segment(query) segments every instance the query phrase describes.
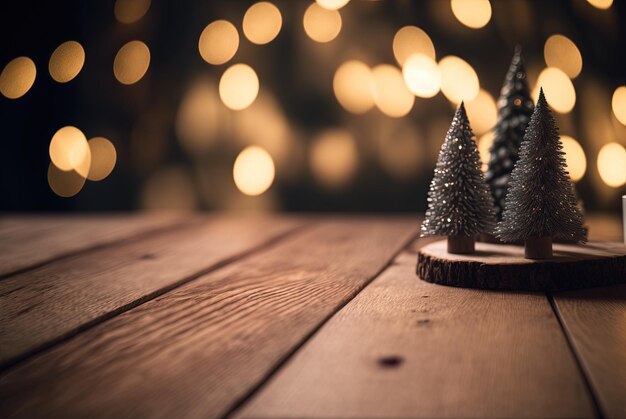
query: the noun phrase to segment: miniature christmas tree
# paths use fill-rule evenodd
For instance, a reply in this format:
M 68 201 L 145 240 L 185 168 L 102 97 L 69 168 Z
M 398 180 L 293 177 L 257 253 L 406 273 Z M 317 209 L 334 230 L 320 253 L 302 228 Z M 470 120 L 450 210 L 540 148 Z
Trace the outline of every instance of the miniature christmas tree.
M 529 91 L 526 72 L 524 66 L 521 48 L 518 44 L 510 66 L 505 78 L 498 101 L 498 120 L 494 132 L 494 140 L 490 150 L 490 159 L 485 177 L 490 186 L 495 202 L 497 221 L 501 220 L 511 172 L 518 159 L 518 152 L 534 107 Z
M 583 228 L 583 216 L 577 204 L 572 182 L 566 169 L 566 164 L 556 124 L 545 98 L 541 89 L 537 104 L 530 121 L 520 149 L 520 157 L 512 173 L 502 221 L 498 224 L 497 234 L 500 239 L 507 242 L 521 240 L 525 241 L 525 256 L 533 260 L 552 257 L 552 238 L 579 242 L 585 240 L 585 232 Z
M 455 114 L 451 125 L 447 133 L 439 155 L 428 195 L 428 209 L 421 227 L 422 236 L 448 236 L 448 253 L 473 253 L 476 233 L 491 233 L 495 224 L 495 211 L 491 194 L 480 167 L 480 161 L 473 133 L 470 126 L 463 103 L 461 103 Z

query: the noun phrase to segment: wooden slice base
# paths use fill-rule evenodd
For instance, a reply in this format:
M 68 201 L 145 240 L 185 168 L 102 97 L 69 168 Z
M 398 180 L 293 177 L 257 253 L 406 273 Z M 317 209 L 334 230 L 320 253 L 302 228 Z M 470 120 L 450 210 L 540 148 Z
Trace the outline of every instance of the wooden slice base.
M 450 286 L 499 290 L 522 290 L 535 291 L 546 290 L 555 291 L 621 284 L 626 283 L 626 246 L 620 243 L 608 242 L 592 242 L 584 245 L 566 244 L 553 244 L 553 258 L 538 260 L 525 259 L 523 246 L 505 245 L 477 242 L 475 254 L 463 255 L 451 254 L 446 251 L 447 243 L 445 239 L 424 246 L 418 251 L 417 275 L 429 282 Z

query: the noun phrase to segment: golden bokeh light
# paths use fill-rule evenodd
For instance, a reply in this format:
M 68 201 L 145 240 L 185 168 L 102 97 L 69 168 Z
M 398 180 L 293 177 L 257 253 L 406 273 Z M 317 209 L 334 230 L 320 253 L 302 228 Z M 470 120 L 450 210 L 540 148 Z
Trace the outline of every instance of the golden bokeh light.
M 401 71 L 396 67 L 386 64 L 382 64 L 372 68 L 373 86 L 373 95 L 375 104 L 385 115 L 396 118 L 402 117 L 408 114 L 411 110 L 414 104 L 415 96 L 408 89 L 404 81 Z
M 269 2 L 262 1 L 252 5 L 246 12 L 243 19 L 243 31 L 245 35 L 252 43 L 260 45 L 267 44 L 275 38 L 281 30 L 282 24 L 282 19 L 280 11 L 276 6 Z
M 456 56 L 445 56 L 439 63 L 439 68 L 441 75 L 441 90 L 448 100 L 457 105 L 463 101 L 468 102 L 475 98 L 478 95 L 480 87 L 478 76 L 472 66 L 464 60 Z
M 373 79 L 371 69 L 361 61 L 351 60 L 342 64 L 337 70 L 333 79 L 333 90 L 338 101 L 347 111 L 357 114 L 362 114 L 370 110 L 374 105 L 374 99 L 372 93 Z
M 233 110 L 241 110 L 246 108 L 252 104 L 258 95 L 259 89 L 259 80 L 254 70 L 249 66 L 245 64 L 235 64 L 228 68 L 221 77 L 219 84 L 219 94 L 222 101 L 227 107 Z
M 116 149 L 112 143 L 107 139 L 103 137 L 94 137 L 88 141 L 91 157 L 91 164 L 89 169 L 87 178 L 92 181 L 99 181 L 104 179 L 111 173 L 115 166 L 117 157 Z
M 355 173 L 358 165 L 358 157 L 356 144 L 352 136 L 349 132 L 342 130 L 328 130 L 319 135 L 313 142 L 309 157 L 309 163 L 313 174 L 318 182 L 330 187 L 337 187 L 343 185 L 351 179 Z
M 617 119 L 621 124 L 626 125 L 626 86 L 619 86 L 614 92 L 612 98 L 612 109 L 614 114 Z
M 572 79 L 576 78 L 581 72 L 583 63 L 581 53 L 575 44 L 568 38 L 560 34 L 556 34 L 549 37 L 546 41 L 544 47 L 544 58 L 547 66 L 559 68 L 564 72 Z
M 476 135 L 480 135 L 492 129 L 496 125 L 497 119 L 497 109 L 495 100 L 489 93 L 482 89 L 480 89 L 478 95 L 472 100 L 465 102 L 465 106 L 469 121 L 473 130 Z
M 243 194 L 251 196 L 257 196 L 263 194 L 272 185 L 275 175 L 275 167 L 272 158 L 268 152 L 259 146 L 249 146 L 239 153 L 233 165 L 233 178 L 237 187 Z
M 68 171 L 64 171 L 60 169 L 54 164 L 50 162 L 47 174 L 48 183 L 52 191 L 59 196 L 64 197 L 71 197 L 79 193 L 82 189 L 85 183 L 85 177 L 73 170 Z
M 451 0 L 451 8 L 454 15 L 462 24 L 470 28 L 477 29 L 484 27 L 491 20 L 492 10 L 489 0 Z
M 397 31 L 393 40 L 393 53 L 399 65 L 404 66 L 406 60 L 413 54 L 423 54 L 434 60 L 436 59 L 436 55 L 434 45 L 431 39 L 426 32 L 419 28 L 414 26 L 405 26 Z
M 379 157 L 382 168 L 390 175 L 399 180 L 415 179 L 418 173 L 423 158 L 422 139 L 420 134 L 412 124 L 398 124 L 394 121 L 389 127 L 382 126 L 378 138 L 377 147 L 377 154 Z
M 610 8 L 613 3 L 613 0 L 587 0 L 591 5 L 599 9 L 604 10 Z
M 342 21 L 340 13 L 336 10 L 329 10 L 318 5 L 318 3 L 312 3 L 305 11 L 303 19 L 303 24 L 306 34 L 312 39 L 317 42 L 324 43 L 329 42 L 336 38 L 341 31 Z
M 239 36 L 237 30 L 233 24 L 225 20 L 217 20 L 206 26 L 199 38 L 198 46 L 200 54 L 207 63 L 217 65 L 225 63 L 231 59 L 235 54 L 239 46 Z
M 192 154 L 201 154 L 207 152 L 215 143 L 218 135 L 220 126 L 229 121 L 225 120 L 228 115 L 221 115 L 223 107 L 220 102 L 216 86 L 209 79 L 202 78 L 193 82 L 184 96 L 176 115 L 175 126 L 176 135 L 185 149 Z
M 140 206 L 145 209 L 158 210 L 192 210 L 196 208 L 198 204 L 198 199 L 193 179 L 187 169 L 181 166 L 172 166 L 161 170 L 150 176 L 144 185 L 140 198 Z
M 480 137 L 477 144 L 477 148 L 479 153 L 482 164 L 483 171 L 487 169 L 490 158 L 490 149 L 493 143 L 494 139 L 494 135 L 493 131 L 489 131 Z
M 129 42 L 120 48 L 114 60 L 113 70 L 116 78 L 120 83 L 127 85 L 133 84 L 141 80 L 149 68 L 150 60 L 150 50 L 146 44 L 137 40 Z
M 317 4 L 318 4 L 322 7 L 329 10 L 337 10 L 345 6 L 350 0 L 316 0 Z
M 583 148 L 576 139 L 566 135 L 561 135 L 561 141 L 565 155 L 567 169 L 571 179 L 575 182 L 579 181 L 584 175 L 586 171 L 587 163 L 586 157 Z
M 151 4 L 151 0 L 116 0 L 114 8 L 114 15 L 119 22 L 127 24 L 133 23 L 141 19 L 146 14 L 149 9 Z
M 411 92 L 417 96 L 424 98 L 430 98 L 434 96 L 440 91 L 441 83 L 441 75 L 437 63 L 430 57 L 421 53 L 417 53 L 410 56 L 406 61 L 402 70 L 404 81 Z
M 547 101 L 551 108 L 560 113 L 568 113 L 573 109 L 576 102 L 576 93 L 573 84 L 567 75 L 560 69 L 552 67 L 543 69 L 538 78 L 532 95 L 535 103 L 539 96 L 540 88 L 543 88 L 544 94 Z
M 84 177 L 88 175 L 91 162 L 91 154 L 88 142 L 82 131 L 73 126 L 65 126 L 57 131 L 53 136 L 50 142 L 49 149 L 50 158 L 53 164 L 59 169 L 63 171 L 76 171 L 80 175 Z
M 620 187 L 626 183 L 626 150 L 621 144 L 613 142 L 604 145 L 599 152 L 597 160 L 597 165 L 600 176 L 604 183 L 610 187 L 616 188 Z
M 70 81 L 78 75 L 84 65 L 85 59 L 85 53 L 81 44 L 75 41 L 67 41 L 58 46 L 52 54 L 49 61 L 49 71 L 52 78 L 59 83 L 65 83 Z
M 0 92 L 6 97 L 10 99 L 15 99 L 19 98 L 28 92 L 34 83 L 36 76 L 36 68 L 34 63 L 29 57 L 17 57 L 8 63 L 4 68 L 0 74 Z

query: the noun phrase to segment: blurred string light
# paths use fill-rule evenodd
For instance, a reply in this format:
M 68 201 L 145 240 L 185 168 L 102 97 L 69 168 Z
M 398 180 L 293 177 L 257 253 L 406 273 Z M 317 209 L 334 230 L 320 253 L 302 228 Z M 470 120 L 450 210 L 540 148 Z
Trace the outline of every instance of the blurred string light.
M 282 25 L 282 18 L 279 9 L 271 3 L 263 1 L 253 4 L 246 12 L 243 19 L 243 31 L 245 35 L 252 43 L 260 45 L 266 44 L 270 42 L 277 36 L 281 29 Z
M 586 157 L 583 149 L 577 140 L 567 135 L 563 135 L 560 137 L 563 148 L 563 152 L 565 153 L 566 165 L 571 179 L 575 182 L 579 181 L 585 175 L 587 164 Z
M 473 130 L 476 135 L 480 135 L 492 129 L 496 125 L 497 119 L 497 108 L 494 98 L 486 91 L 480 88 L 478 95 L 473 99 L 465 102 L 466 111 Z
M 259 146 L 249 146 L 240 152 L 235 161 L 233 167 L 233 177 L 236 187 L 243 193 L 250 196 L 257 196 L 263 194 L 272 185 L 275 175 L 275 169 L 273 160 L 269 153 Z
M 372 68 L 373 86 L 373 95 L 374 101 L 379 110 L 388 116 L 396 118 L 402 117 L 408 114 L 411 110 L 414 104 L 414 95 L 410 92 L 405 84 L 401 71 L 397 67 L 387 64 L 382 64 Z
M 137 40 L 129 42 L 120 48 L 115 57 L 113 68 L 116 79 L 121 83 L 127 85 L 133 84 L 139 81 L 145 74 L 149 68 L 150 60 L 150 51 L 146 44 Z
M 10 99 L 15 99 L 19 98 L 28 92 L 34 83 L 36 76 L 36 67 L 33 61 L 27 57 L 17 57 L 8 63 L 4 68 L 0 74 L 0 92 L 6 97 Z
M 400 66 L 404 66 L 406 60 L 413 54 L 423 54 L 434 60 L 436 59 L 436 54 L 433 42 L 425 31 L 415 26 L 405 26 L 397 31 L 394 37 L 392 46 L 395 58 Z
M 338 102 L 347 110 L 355 114 L 362 114 L 373 108 L 374 104 L 374 99 L 372 94 L 373 82 L 372 71 L 367 65 L 360 61 L 355 60 L 351 60 L 343 63 L 336 71 L 333 80 L 333 89 Z
M 482 164 L 483 170 L 487 170 L 488 165 L 490 158 L 490 149 L 493 143 L 494 139 L 494 135 L 493 131 L 489 131 L 483 135 L 479 138 L 477 146 Z
M 441 76 L 439 68 L 436 62 L 431 57 L 421 53 L 417 53 L 410 56 L 404 63 L 402 72 L 404 80 L 409 90 L 417 96 L 424 98 L 429 98 L 433 97 L 440 91 L 441 83 Z
M 599 9 L 606 9 L 610 8 L 613 3 L 613 0 L 587 0 L 591 5 Z
M 612 109 L 615 116 L 621 124 L 626 125 L 626 86 L 619 86 L 614 92 L 612 98 Z
M 451 8 L 454 15 L 462 24 L 470 28 L 477 29 L 484 27 L 490 21 L 492 13 L 491 5 L 489 0 L 451 0 Z
M 151 4 L 151 0 L 116 0 L 114 8 L 114 15 L 119 22 L 127 24 L 133 23 L 141 19 L 146 14 L 149 9 Z
M 457 105 L 464 101 L 469 102 L 478 95 L 480 86 L 478 77 L 472 66 L 462 59 L 455 56 L 445 56 L 438 64 L 441 75 L 441 90 L 448 100 Z
M 544 47 L 544 58 L 547 66 L 559 68 L 564 72 L 572 79 L 576 78 L 581 72 L 583 63 L 581 53 L 573 41 L 562 35 L 556 34 L 549 37 L 546 41 Z
M 309 163 L 313 174 L 317 181 L 326 186 L 331 187 L 338 187 L 343 185 L 349 181 L 355 174 L 358 164 L 357 148 L 354 140 L 351 134 L 347 130 L 333 129 L 322 132 L 313 140 L 309 156 Z
M 51 55 L 48 67 L 51 77 L 56 81 L 60 83 L 65 83 L 70 81 L 78 75 L 84 65 L 85 59 L 85 53 L 81 44 L 75 41 L 67 41 L 58 46 Z
M 91 164 L 88 173 L 87 178 L 92 181 L 99 181 L 104 179 L 111 173 L 114 168 L 116 163 L 117 155 L 115 148 L 111 141 L 103 137 L 94 137 L 88 141 L 91 157 Z
M 200 54 L 205 61 L 210 64 L 218 65 L 228 62 L 235 54 L 239 46 L 239 36 L 237 30 L 233 24 L 225 20 L 218 20 L 207 25 L 201 34 L 199 39 L 198 46 Z
M 197 194 L 195 189 L 193 180 L 188 170 L 181 166 L 172 166 L 158 171 L 148 178 L 141 193 L 140 200 L 140 207 L 147 209 L 172 210 L 194 210 L 197 206 Z
M 337 10 L 345 6 L 350 0 L 316 0 L 317 4 L 318 4 L 322 7 L 329 10 Z
M 543 89 L 548 104 L 557 112 L 562 113 L 568 113 L 573 109 L 576 102 L 576 93 L 573 84 L 567 75 L 560 69 L 553 67 L 548 67 L 541 71 L 534 89 L 532 93 L 533 99 L 536 102 L 539 96 L 540 87 Z
M 202 154 L 208 151 L 214 144 L 218 135 L 220 126 L 224 121 L 225 116 L 219 110 L 224 108 L 221 106 L 216 87 L 207 79 L 203 78 L 193 82 L 184 96 L 178 110 L 175 121 L 175 128 L 176 134 L 182 145 L 187 151 L 193 154 Z
M 63 197 L 71 197 L 79 193 L 82 189 L 85 183 L 85 177 L 73 170 L 65 171 L 61 170 L 54 164 L 50 162 L 47 174 L 48 183 L 52 191 L 57 195 Z
M 317 42 L 324 43 L 329 42 L 336 38 L 341 31 L 342 23 L 341 14 L 336 10 L 332 10 L 326 9 L 318 5 L 318 3 L 312 3 L 306 10 L 303 17 L 303 24 L 306 34 L 312 39 Z
M 259 89 L 259 80 L 254 70 L 249 66 L 245 64 L 235 64 L 228 68 L 221 77 L 219 84 L 219 94 L 222 101 L 227 107 L 233 110 L 241 110 L 246 108 L 252 104 L 258 95 Z
M 597 160 L 597 165 L 600 176 L 604 183 L 610 187 L 618 188 L 626 183 L 626 149 L 619 143 L 612 142 L 604 145 L 600 150 Z
M 91 154 L 89 145 L 85 136 L 80 129 L 73 126 L 65 126 L 57 131 L 53 136 L 49 145 L 49 153 L 52 163 L 59 169 L 63 171 L 70 171 L 75 170 L 82 176 L 86 178 L 88 176 L 91 159 Z

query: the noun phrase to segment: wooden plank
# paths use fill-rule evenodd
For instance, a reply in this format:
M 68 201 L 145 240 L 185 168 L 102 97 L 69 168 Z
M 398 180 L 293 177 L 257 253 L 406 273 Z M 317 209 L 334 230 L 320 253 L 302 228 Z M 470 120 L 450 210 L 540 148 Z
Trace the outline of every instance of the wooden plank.
M 414 219 L 381 220 L 353 217 L 349 220 L 323 222 L 275 245 L 198 279 L 103 323 L 4 373 L 0 378 L 0 416 L 28 417 L 45 411 L 49 416 L 91 417 L 105 412 L 108 417 L 161 417 L 166 418 L 221 417 L 245 396 L 326 319 L 350 299 L 383 268 L 417 231 Z
M 548 301 L 543 294 L 503 292 L 446 287 L 422 281 L 415 277 L 415 254 L 406 253 L 336 315 L 291 359 L 272 378 L 235 416 L 239 418 L 339 418 L 374 417 L 378 418 L 449 417 L 594 417 L 592 401 Z
M 618 286 L 565 292 L 554 294 L 553 298 L 560 317 L 588 379 L 594 390 L 599 406 L 605 417 L 612 418 L 626 418 L 626 286 Z
M 78 251 L 105 245 L 153 230 L 171 226 L 182 221 L 182 217 L 171 214 L 141 214 L 143 215 L 43 216 L 6 216 L 0 218 L 0 277 L 5 277 L 33 266 L 37 266 Z
M 252 250 L 300 226 L 301 222 L 294 219 L 213 217 L 159 234 L 113 247 L 108 247 L 59 261 L 0 281 L 0 366 L 4 367 L 57 341 L 164 292 L 216 266 Z

